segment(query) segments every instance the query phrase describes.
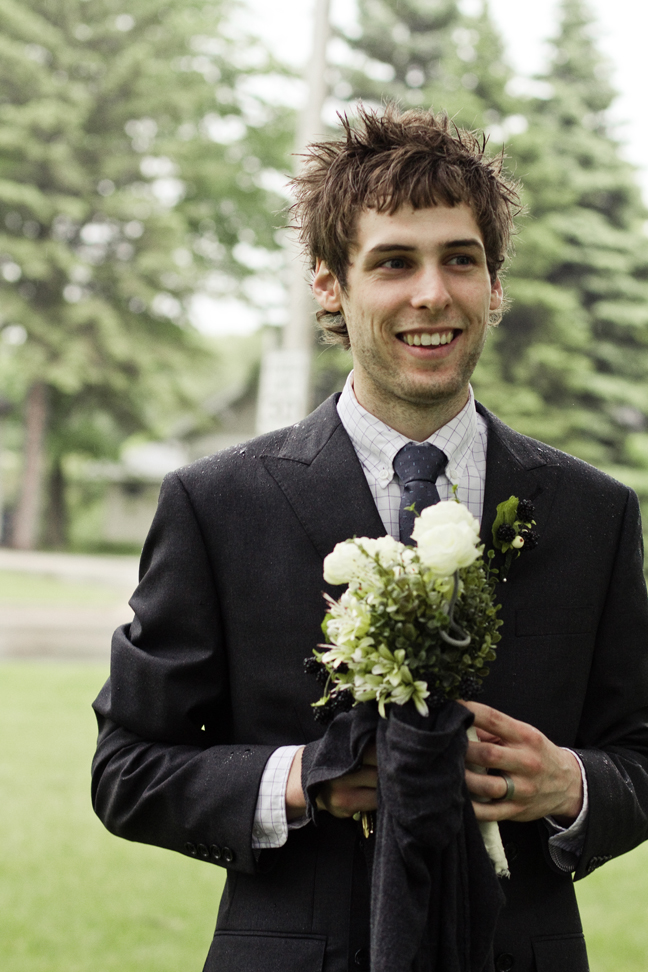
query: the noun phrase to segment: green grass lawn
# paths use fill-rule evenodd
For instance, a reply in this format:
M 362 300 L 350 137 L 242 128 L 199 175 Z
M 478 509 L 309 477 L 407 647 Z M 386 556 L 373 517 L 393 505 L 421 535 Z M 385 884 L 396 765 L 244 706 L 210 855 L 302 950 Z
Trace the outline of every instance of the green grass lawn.
M 60 663 L 3 663 L 0 667 L 0 948 L 0 968 L 9 972 L 200 972 L 211 939 L 224 871 L 161 849 L 126 842 L 109 835 L 92 812 L 89 793 L 89 769 L 95 741 L 95 723 L 90 704 L 107 674 L 101 666 Z
M 79 580 L 70 580 L 53 576 L 16 571 L 0 570 L 0 604 L 9 604 L 13 605 L 28 604 L 48 605 L 55 604 L 70 606 L 101 606 L 113 604 L 121 597 L 126 601 L 122 591 L 117 587 L 96 582 L 86 582 Z
M 96 731 L 90 705 L 106 674 L 102 668 L 86 663 L 11 663 L 0 664 L 0 964 L 5 972 L 200 972 L 211 937 L 223 875 L 222 870 L 161 849 L 128 843 L 108 835 L 92 812 L 89 797 L 89 768 Z M 645 972 L 648 967 L 648 845 L 605 866 L 577 886 L 590 952 L 592 972 Z

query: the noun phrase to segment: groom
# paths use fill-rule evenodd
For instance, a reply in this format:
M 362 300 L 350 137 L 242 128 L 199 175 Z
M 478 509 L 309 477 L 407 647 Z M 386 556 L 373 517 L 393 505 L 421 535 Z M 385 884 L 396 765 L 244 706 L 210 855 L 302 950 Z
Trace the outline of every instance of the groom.
M 477 818 L 500 821 L 511 872 L 492 957 L 497 972 L 586 972 L 587 959 L 572 883 L 648 836 L 648 619 L 637 500 L 631 491 L 585 464 L 510 430 L 474 401 L 468 382 L 504 300 L 500 278 L 517 202 L 516 190 L 473 137 L 428 112 L 388 109 L 380 116 L 366 110 L 334 140 L 311 147 L 304 172 L 297 180 L 295 213 L 314 269 L 313 286 L 325 335 L 351 349 L 354 369 L 339 400 L 330 399 L 300 424 L 211 457 L 167 477 L 142 559 L 141 582 L 133 597 L 134 621 L 114 634 L 111 677 L 95 704 L 100 730 L 93 780 L 94 807 L 108 828 L 123 837 L 164 846 L 225 867 L 230 871 L 206 968 L 222 972 L 341 972 L 368 968 L 368 888 L 361 831 L 351 816 L 375 808 L 376 760 L 370 747 L 359 772 L 327 782 L 319 792 L 317 827 L 305 820 L 300 764 L 304 745 L 321 735 L 309 706 L 319 695 L 319 686 L 301 673 L 302 660 L 321 639 L 323 589 L 322 560 L 337 543 L 354 535 L 400 537 L 404 489 L 427 490 L 431 502 L 456 495 L 482 521 L 482 537 L 488 546 L 497 504 L 512 495 L 533 501 L 540 540 L 536 550 L 523 550 L 500 593 L 503 637 L 480 703 L 470 703 L 481 741 L 470 744 L 466 762 L 491 770 L 488 775 L 465 771 Z M 432 452 L 434 472 L 419 472 Z

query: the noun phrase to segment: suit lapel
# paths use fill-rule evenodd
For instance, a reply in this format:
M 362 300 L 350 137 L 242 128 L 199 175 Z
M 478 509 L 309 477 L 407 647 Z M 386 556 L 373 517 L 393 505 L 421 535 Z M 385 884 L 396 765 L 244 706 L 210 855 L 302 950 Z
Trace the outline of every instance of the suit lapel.
M 339 418 L 336 406 L 336 397 L 331 397 L 305 420 L 294 427 L 284 441 L 275 449 L 268 449 L 260 458 L 283 493 L 321 557 L 326 556 L 336 544 L 354 536 L 378 537 L 386 533 L 354 448 Z
M 292 428 L 286 437 L 264 451 L 260 459 L 283 493 L 321 557 L 326 556 L 337 543 L 354 536 L 378 537 L 386 533 L 353 446 L 339 418 L 336 406 L 337 397 L 332 396 L 304 420 Z M 498 504 L 512 495 L 532 500 L 535 506 L 537 529 L 542 534 L 548 522 L 561 472 L 552 449 L 514 432 L 477 402 L 477 407 L 488 423 L 487 473 L 481 531 L 481 538 L 488 550 L 492 545 L 492 528 Z
M 561 472 L 551 449 L 538 442 L 529 439 L 515 432 L 477 402 L 477 408 L 488 423 L 487 471 L 481 530 L 481 538 L 487 550 L 493 546 L 492 525 L 495 519 L 497 505 L 512 495 L 532 500 L 536 510 L 535 516 L 538 533 L 543 533 L 549 518 Z

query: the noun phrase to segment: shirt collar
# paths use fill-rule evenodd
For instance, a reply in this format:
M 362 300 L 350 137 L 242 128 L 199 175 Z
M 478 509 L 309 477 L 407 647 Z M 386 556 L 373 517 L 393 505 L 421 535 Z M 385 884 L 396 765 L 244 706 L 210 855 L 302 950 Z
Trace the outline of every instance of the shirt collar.
M 375 477 L 382 486 L 386 486 L 393 478 L 393 461 L 396 454 L 406 443 L 412 441 L 371 414 L 358 402 L 353 389 L 353 371 L 348 377 L 337 405 L 340 418 L 351 439 L 362 465 Z M 431 435 L 426 441 L 440 448 L 449 459 L 444 473 L 452 483 L 458 483 L 468 460 L 477 431 L 477 416 L 472 388 L 470 387 L 468 401 L 462 410 L 440 429 Z

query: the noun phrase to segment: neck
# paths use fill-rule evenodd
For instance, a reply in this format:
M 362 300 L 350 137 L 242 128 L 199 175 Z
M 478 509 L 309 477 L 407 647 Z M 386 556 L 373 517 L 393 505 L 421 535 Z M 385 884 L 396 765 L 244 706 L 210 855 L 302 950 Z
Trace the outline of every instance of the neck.
M 354 392 L 360 405 L 391 428 L 413 441 L 423 442 L 454 418 L 464 407 L 469 399 L 469 387 L 467 386 L 454 395 L 435 402 L 417 403 L 391 397 L 384 402 L 379 394 L 372 394 L 354 377 Z

